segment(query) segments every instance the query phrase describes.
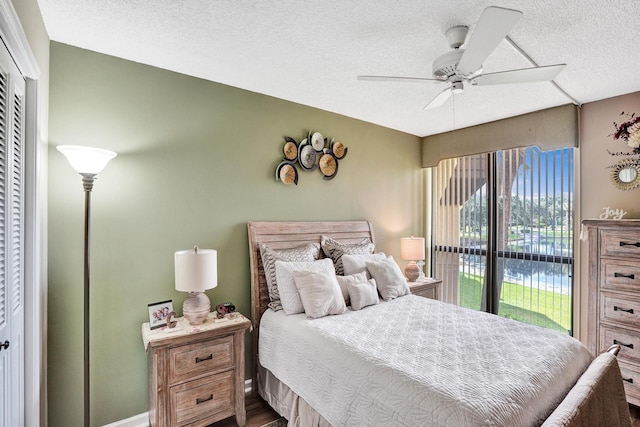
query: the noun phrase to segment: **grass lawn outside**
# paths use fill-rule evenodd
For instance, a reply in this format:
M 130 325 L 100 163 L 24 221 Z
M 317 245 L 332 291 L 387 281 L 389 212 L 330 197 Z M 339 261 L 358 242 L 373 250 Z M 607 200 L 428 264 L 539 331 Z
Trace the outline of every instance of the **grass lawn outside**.
M 499 307 L 499 315 L 505 317 L 544 327 L 566 333 L 571 329 L 571 296 L 557 292 L 525 286 L 515 283 L 503 282 Z M 466 273 L 460 273 L 460 288 L 459 297 L 461 306 L 478 310 L 480 309 L 482 290 L 483 277 Z

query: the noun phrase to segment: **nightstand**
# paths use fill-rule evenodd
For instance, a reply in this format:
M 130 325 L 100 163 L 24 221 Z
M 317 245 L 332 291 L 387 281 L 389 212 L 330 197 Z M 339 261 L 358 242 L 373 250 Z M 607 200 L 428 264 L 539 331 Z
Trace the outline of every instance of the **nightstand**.
M 151 330 L 148 322 L 142 325 L 143 342 L 148 355 L 149 407 L 149 422 L 151 427 L 186 426 L 204 426 L 235 415 L 237 424 L 242 427 L 246 425 L 246 415 L 244 397 L 244 383 L 245 357 L 244 350 L 245 332 L 250 326 L 250 321 L 239 313 L 228 314 L 224 319 L 217 319 L 216 313 L 210 313 L 202 325 L 191 326 L 185 318 L 177 319 L 178 323 L 175 328 L 163 328 Z
M 437 300 L 441 300 L 442 296 L 442 280 L 424 277 L 418 279 L 414 282 L 408 282 L 409 287 L 412 294 L 428 298 Z

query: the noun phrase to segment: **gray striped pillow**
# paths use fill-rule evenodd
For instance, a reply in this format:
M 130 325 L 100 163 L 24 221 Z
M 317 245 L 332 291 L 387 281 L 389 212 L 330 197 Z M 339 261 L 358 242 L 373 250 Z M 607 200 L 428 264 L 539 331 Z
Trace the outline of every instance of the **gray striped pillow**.
M 320 244 L 316 243 L 309 243 L 294 248 L 277 250 L 272 249 L 266 244 L 262 243 L 259 247 L 269 294 L 270 302 L 268 306 L 275 311 L 282 310 L 279 292 L 277 286 L 275 262 L 278 260 L 289 262 L 303 262 L 314 261 L 318 259 L 320 254 Z
M 345 244 L 326 236 L 321 236 L 321 246 L 324 253 L 327 257 L 331 258 L 335 266 L 336 275 L 344 276 L 344 270 L 342 261 L 342 257 L 344 254 L 355 255 L 362 255 L 374 253 L 374 245 L 369 238 L 365 238 L 361 242 L 353 244 Z

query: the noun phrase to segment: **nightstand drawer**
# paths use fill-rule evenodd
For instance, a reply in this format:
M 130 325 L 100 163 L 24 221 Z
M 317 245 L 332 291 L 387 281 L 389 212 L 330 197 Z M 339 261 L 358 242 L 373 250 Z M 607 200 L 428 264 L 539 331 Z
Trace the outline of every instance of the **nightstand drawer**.
M 170 388 L 172 426 L 180 426 L 192 423 L 202 418 L 218 414 L 223 418 L 233 414 L 235 392 L 233 379 L 234 371 L 228 371 L 185 383 Z
M 173 384 L 181 380 L 190 379 L 194 378 L 200 375 L 206 375 L 221 369 L 232 367 L 234 362 L 233 351 L 233 335 L 227 336 L 193 344 L 172 348 L 169 353 L 170 363 L 172 367 L 171 371 L 170 383 Z

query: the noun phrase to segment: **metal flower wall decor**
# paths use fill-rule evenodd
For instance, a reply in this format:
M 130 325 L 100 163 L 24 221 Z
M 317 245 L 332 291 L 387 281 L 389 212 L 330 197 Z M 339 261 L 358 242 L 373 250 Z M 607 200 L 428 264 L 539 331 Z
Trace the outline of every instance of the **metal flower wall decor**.
M 608 150 L 606 151 L 612 156 L 623 158 L 615 164 L 610 166 L 612 183 L 620 190 L 631 190 L 640 186 L 640 117 L 633 113 L 627 113 L 623 111 L 620 115 L 626 118 L 624 122 L 619 124 L 614 121 L 615 132 L 609 135 L 615 140 L 623 140 L 632 151 L 619 151 L 615 152 Z
M 628 147 L 632 149 L 635 154 L 640 154 L 640 116 L 638 116 L 634 113 L 630 114 L 623 111 L 620 115 L 627 117 L 628 120 L 620 124 L 613 122 L 616 132 L 611 135 L 616 140 L 621 140 L 625 141 Z
M 299 143 L 293 138 L 285 136 L 283 149 L 284 159 L 277 165 L 275 173 L 275 179 L 287 185 L 293 184 L 297 185 L 298 181 L 298 167 L 304 171 L 310 171 L 319 170 L 324 180 L 332 180 L 337 174 L 339 161 L 343 159 L 346 155 L 348 150 L 343 143 L 332 138 L 330 141 L 319 132 L 309 131 L 306 138 L 302 139 Z

